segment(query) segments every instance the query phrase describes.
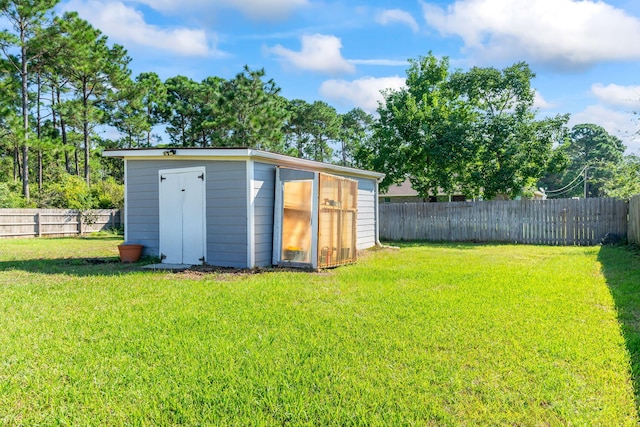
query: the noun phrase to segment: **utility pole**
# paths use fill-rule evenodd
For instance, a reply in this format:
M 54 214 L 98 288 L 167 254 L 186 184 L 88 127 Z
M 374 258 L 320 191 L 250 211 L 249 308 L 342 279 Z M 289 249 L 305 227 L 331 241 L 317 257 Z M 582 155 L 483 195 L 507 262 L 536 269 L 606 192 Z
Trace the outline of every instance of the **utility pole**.
M 588 196 L 588 166 L 585 166 L 584 171 L 584 198 L 586 199 Z

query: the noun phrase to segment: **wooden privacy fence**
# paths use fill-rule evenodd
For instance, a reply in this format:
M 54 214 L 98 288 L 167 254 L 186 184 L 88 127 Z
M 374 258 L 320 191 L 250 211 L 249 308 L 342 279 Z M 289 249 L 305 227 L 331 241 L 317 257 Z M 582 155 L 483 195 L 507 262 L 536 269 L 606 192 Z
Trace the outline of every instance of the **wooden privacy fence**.
M 628 202 L 604 197 L 591 199 L 570 199 L 434 203 L 380 204 L 380 237 L 385 240 L 406 240 L 500 242 L 553 245 L 597 245 L 605 235 L 620 239 L 627 238 L 628 212 Z
M 628 238 L 629 242 L 640 246 L 640 195 L 635 195 L 637 196 L 632 197 L 629 203 L 629 213 L 628 234 Z
M 122 226 L 120 210 L 89 210 L 85 211 L 56 209 L 0 209 L 0 237 L 30 237 L 79 235 L 89 232 L 94 232 Z

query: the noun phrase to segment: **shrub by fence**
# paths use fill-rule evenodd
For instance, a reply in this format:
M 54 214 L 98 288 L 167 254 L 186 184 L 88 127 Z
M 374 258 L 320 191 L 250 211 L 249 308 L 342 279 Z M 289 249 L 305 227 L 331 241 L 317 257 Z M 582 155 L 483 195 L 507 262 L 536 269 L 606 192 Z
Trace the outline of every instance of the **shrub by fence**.
M 28 237 L 81 235 L 90 232 L 100 231 L 113 228 L 121 227 L 121 215 L 119 210 L 90 210 L 84 211 L 57 209 L 0 209 L 0 237 Z
M 628 234 L 628 238 L 629 242 L 640 246 L 640 195 L 635 195 L 637 196 L 632 197 L 629 203 L 629 213 Z
M 380 237 L 385 240 L 471 241 L 480 242 L 501 242 L 554 245 L 597 245 L 608 234 L 612 240 L 627 238 L 627 226 L 628 202 L 619 200 L 606 198 L 592 198 L 590 199 L 569 199 L 430 203 L 380 204 Z

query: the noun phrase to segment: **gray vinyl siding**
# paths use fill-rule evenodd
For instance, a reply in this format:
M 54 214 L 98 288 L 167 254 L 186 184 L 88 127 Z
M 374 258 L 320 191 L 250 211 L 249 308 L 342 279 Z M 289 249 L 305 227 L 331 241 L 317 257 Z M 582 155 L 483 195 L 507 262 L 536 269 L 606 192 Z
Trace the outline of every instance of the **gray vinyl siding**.
M 125 189 L 127 200 L 127 242 L 145 245 L 143 255 L 159 256 L 159 197 L 158 170 L 166 167 L 166 163 L 157 162 L 128 160 L 126 164 L 127 168 L 127 181 Z
M 247 257 L 246 161 L 216 161 L 178 160 L 165 161 L 159 160 L 127 160 L 127 227 L 128 241 L 145 245 L 144 255 L 159 256 L 159 212 L 158 171 L 164 169 L 174 169 L 201 166 L 206 166 L 206 191 L 207 263 L 215 266 L 246 267 Z
M 242 268 L 247 266 L 247 178 L 245 161 L 212 161 L 206 162 L 207 170 L 207 263 L 211 265 Z
M 272 265 L 273 234 L 274 222 L 275 175 L 275 165 L 260 163 L 254 163 L 254 181 L 253 185 L 254 205 L 254 225 L 255 235 L 254 239 L 255 251 L 255 266 L 263 267 Z
M 376 245 L 376 223 L 375 200 L 376 196 L 375 191 L 375 181 L 368 179 L 358 178 L 358 196 L 357 229 L 356 233 L 357 241 L 356 245 L 359 250 L 365 249 Z

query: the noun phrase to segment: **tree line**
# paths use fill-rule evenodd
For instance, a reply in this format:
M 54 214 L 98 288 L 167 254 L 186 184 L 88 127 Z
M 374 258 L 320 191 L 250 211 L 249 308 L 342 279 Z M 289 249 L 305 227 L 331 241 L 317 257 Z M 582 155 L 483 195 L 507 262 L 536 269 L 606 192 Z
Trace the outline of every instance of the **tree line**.
M 536 76 L 525 62 L 519 62 L 503 69 L 473 67 L 469 71 L 451 70 L 447 57 L 439 59 L 430 54 L 410 61 L 405 88 L 387 92 L 378 109 L 379 119 L 375 122 L 372 140 L 359 150 L 367 154 L 366 166 L 387 173 L 383 187 L 408 179 L 421 197 L 461 193 L 470 198 L 491 199 L 497 197 L 512 198 L 532 195 L 540 187 L 550 198 L 579 196 L 590 197 L 606 196 L 624 198 L 640 193 L 640 158 L 636 155 L 623 155 L 626 148 L 621 140 L 596 124 L 580 124 L 568 128 L 569 114 L 538 118 L 534 105 L 535 92 L 530 83 Z
M 0 34 L 0 112 L 0 207 L 20 206 L 107 207 L 122 205 L 122 161 L 100 157 L 104 148 L 177 147 L 250 147 L 320 161 L 381 171 L 388 174 L 381 188 L 408 178 L 422 196 L 460 192 L 475 197 L 518 196 L 539 186 L 563 189 L 584 166 L 589 165 L 589 196 L 608 195 L 623 197 L 638 190 L 639 158 L 625 155 L 621 141 L 595 125 L 582 125 L 567 129 L 568 115 L 539 119 L 533 106 L 534 92 L 530 84 L 535 75 L 524 62 L 501 70 L 475 67 L 467 71 L 451 70 L 447 58 L 437 59 L 432 54 L 410 61 L 405 89 L 386 91 L 375 117 L 358 108 L 342 114 L 325 102 L 282 98 L 279 86 L 260 69 L 245 68 L 232 78 L 209 77 L 199 82 L 184 76 L 174 76 L 162 81 L 154 71 L 132 76 L 128 53 L 72 11 L 57 17 L 53 10 L 58 0 L 0 0 L 0 13 L 8 26 Z M 96 132 L 107 125 L 118 131 L 118 138 L 101 138 Z M 169 140 L 162 140 L 153 130 L 163 127 Z

